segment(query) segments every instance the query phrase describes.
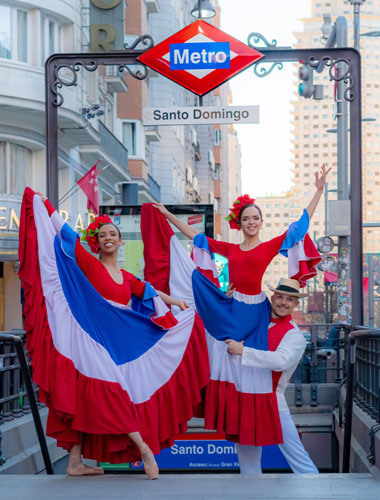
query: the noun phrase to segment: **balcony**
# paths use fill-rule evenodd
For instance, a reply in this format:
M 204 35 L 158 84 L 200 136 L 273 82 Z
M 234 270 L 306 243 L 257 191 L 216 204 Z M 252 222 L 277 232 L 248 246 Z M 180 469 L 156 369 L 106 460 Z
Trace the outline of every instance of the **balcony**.
M 148 126 L 144 127 L 146 141 L 149 143 L 152 142 L 157 142 L 159 141 L 161 137 L 158 131 L 158 126 L 154 125 L 156 126 Z
M 161 188 L 160 186 L 153 177 L 149 174 L 148 175 L 148 181 L 150 194 L 159 202 L 160 202 L 161 198 Z
M 105 83 L 107 88 L 107 93 L 113 94 L 119 92 L 127 92 L 128 88 L 127 84 L 124 79 L 123 75 L 119 71 L 117 66 L 110 66 L 105 66 L 105 73 L 102 77 L 102 79 Z
M 100 120 L 98 123 L 99 127 L 100 139 L 100 146 L 120 165 L 126 169 L 128 169 L 128 151 L 125 147 L 113 134 Z
M 158 13 L 160 11 L 159 2 L 158 4 L 157 0 L 145 0 L 145 2 L 147 9 L 148 14 L 154 13 Z
M 84 163 L 91 165 L 100 159 L 104 159 L 104 164 L 109 165 L 103 176 L 109 184 L 111 184 L 123 181 L 130 181 L 130 174 L 128 166 L 128 151 L 125 147 L 101 121 L 98 121 L 98 139 L 96 143 L 92 143 L 88 142 L 81 145 L 79 150 Z

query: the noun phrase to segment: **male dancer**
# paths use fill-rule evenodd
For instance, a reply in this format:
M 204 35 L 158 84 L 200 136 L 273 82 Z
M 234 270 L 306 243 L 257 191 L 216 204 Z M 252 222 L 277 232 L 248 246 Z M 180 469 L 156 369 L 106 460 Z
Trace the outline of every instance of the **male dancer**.
M 300 283 L 296 280 L 282 278 L 275 290 L 271 285 L 267 286 L 273 293 L 271 300 L 271 320 L 268 333 L 269 350 L 265 351 L 243 346 L 243 342 L 237 342 L 231 339 L 226 340 L 229 354 L 240 355 L 242 365 L 273 369 L 273 387 L 276 391 L 284 442 L 279 446 L 294 474 L 319 473 L 303 446 L 289 411 L 285 397 L 286 386 L 305 350 L 306 342 L 301 332 L 293 321 L 291 315 L 299 302 L 299 298 L 307 296 L 307 293 L 300 293 Z M 262 448 L 250 445 L 244 445 L 236 444 L 237 453 L 239 458 L 240 470 L 242 474 L 262 474 L 261 459 Z

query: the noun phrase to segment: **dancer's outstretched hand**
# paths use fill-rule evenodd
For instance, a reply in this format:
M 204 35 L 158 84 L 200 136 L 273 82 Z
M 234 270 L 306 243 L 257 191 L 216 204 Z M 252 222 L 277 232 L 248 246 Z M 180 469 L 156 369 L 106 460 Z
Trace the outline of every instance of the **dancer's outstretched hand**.
M 45 199 L 46 201 L 46 196 L 42 193 L 38 192 L 35 191 L 35 194 L 39 196 L 40 196 L 40 197 L 44 203 Z
M 177 305 L 182 311 L 187 309 L 188 307 L 189 309 L 189 305 L 183 300 L 178 300 L 178 303 L 174 305 Z
M 238 342 L 232 339 L 228 339 L 224 342 L 227 344 L 228 344 L 228 353 L 238 355 L 242 355 L 243 351 L 244 343 L 244 341 Z
M 323 164 L 319 173 L 317 171 L 315 174 L 315 185 L 317 189 L 317 190 L 321 191 L 323 190 L 326 183 L 327 176 L 330 171 L 331 171 L 331 167 L 327 169 L 325 164 Z
M 226 294 L 228 297 L 232 297 L 233 296 L 233 292 L 237 289 L 235 288 L 234 287 L 233 282 L 229 283 L 226 293 Z
M 170 215 L 170 213 L 163 204 L 159 203 L 153 203 L 153 207 L 155 208 L 166 217 L 169 215 Z

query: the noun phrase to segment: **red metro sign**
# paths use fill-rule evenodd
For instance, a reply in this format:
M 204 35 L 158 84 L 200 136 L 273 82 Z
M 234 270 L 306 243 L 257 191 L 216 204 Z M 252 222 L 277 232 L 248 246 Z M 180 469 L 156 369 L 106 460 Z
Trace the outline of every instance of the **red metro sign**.
M 194 93 L 201 96 L 211 91 L 263 57 L 261 53 L 230 36 L 205 21 L 198 20 L 170 37 L 138 57 L 139 61 Z

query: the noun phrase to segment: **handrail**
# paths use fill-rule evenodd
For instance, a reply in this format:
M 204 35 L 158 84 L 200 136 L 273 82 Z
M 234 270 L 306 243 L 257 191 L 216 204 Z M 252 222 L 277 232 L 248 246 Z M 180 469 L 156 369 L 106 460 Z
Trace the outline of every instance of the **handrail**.
M 41 420 L 35 395 L 33 388 L 31 376 L 23 348 L 22 339 L 20 336 L 11 334 L 1 333 L 0 336 L 0 342 L 12 342 L 15 346 L 22 373 L 27 394 L 28 394 L 29 402 L 36 430 L 47 474 L 54 474 L 52 465 Z
M 352 423 L 353 405 L 354 383 L 354 374 L 356 359 L 356 341 L 363 338 L 368 339 L 380 339 L 380 330 L 358 330 L 351 332 L 348 336 L 348 355 L 347 378 L 346 398 L 345 405 L 345 422 L 344 431 L 343 450 L 342 473 L 348 473 L 349 471 L 351 441 Z

